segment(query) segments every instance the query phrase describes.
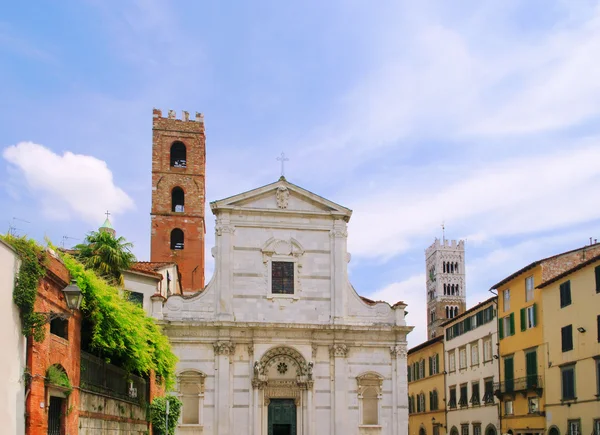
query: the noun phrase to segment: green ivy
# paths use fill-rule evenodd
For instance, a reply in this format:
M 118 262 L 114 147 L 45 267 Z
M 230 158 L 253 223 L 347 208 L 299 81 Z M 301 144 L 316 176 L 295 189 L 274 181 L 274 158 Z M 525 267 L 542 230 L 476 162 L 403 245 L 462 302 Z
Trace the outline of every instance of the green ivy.
M 143 308 L 126 300 L 124 293 L 101 278 L 93 271 L 84 267 L 78 260 L 67 254 L 62 254 L 62 258 L 73 279 L 75 279 L 83 294 L 83 299 L 81 308 L 84 315 L 90 321 L 92 330 L 90 345 L 93 351 L 109 361 L 118 361 L 127 371 L 148 374 L 152 369 L 165 380 L 167 389 L 173 386 L 175 366 L 177 359 L 173 353 L 169 341 L 152 318 L 148 317 Z
M 24 336 L 32 336 L 35 341 L 40 342 L 44 340 L 45 336 L 45 327 L 46 319 L 44 315 L 39 313 L 34 312 L 34 307 L 37 296 L 38 287 L 41 279 L 45 274 L 44 264 L 46 260 L 46 256 L 44 250 L 33 241 L 24 237 L 16 237 L 8 234 L 6 235 L 0 235 L 0 238 L 14 248 L 19 256 L 21 261 L 19 271 L 15 279 L 15 283 L 13 291 L 13 301 L 20 310 L 21 324 L 21 331 Z
M 48 369 L 46 373 L 46 383 L 53 385 L 59 386 L 65 388 L 69 390 L 69 394 L 72 389 L 72 385 L 66 373 L 60 368 L 55 365 L 51 365 Z
M 170 395 L 163 397 L 158 397 L 153 400 L 150 407 L 150 415 L 153 431 L 153 435 L 174 435 L 178 420 L 181 412 L 182 402 L 175 396 Z M 166 402 L 169 401 L 168 434 L 166 428 Z

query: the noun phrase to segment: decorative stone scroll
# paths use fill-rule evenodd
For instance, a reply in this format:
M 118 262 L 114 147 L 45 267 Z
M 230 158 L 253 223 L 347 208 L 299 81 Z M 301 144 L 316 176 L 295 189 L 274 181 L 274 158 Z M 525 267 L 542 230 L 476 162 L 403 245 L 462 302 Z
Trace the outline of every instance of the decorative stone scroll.
M 214 351 L 216 355 L 233 355 L 235 351 L 235 344 L 231 342 L 227 341 L 218 341 L 214 343 L 213 342 Z
M 338 343 L 336 344 L 330 345 L 330 355 L 333 357 L 343 357 L 343 358 L 347 357 L 348 353 L 348 348 L 346 344 L 342 344 Z

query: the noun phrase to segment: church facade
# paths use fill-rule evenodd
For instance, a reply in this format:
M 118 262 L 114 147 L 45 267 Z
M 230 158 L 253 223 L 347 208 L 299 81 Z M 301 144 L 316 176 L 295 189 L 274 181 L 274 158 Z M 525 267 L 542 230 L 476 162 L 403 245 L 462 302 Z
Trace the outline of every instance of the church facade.
M 265 435 L 377 434 L 384 435 L 407 434 L 408 417 L 407 358 L 406 336 L 412 328 L 405 323 L 405 304 L 399 302 L 392 306 L 360 297 L 349 282 L 347 268 L 350 256 L 347 250 L 347 224 L 352 214 L 350 210 L 291 183 L 283 177 L 274 183 L 209 204 L 216 219 L 216 241 L 211 253 L 215 260 L 214 275 L 203 291 L 190 295 L 172 295 L 166 300 L 160 297 L 153 298 L 152 314 L 163 326 L 179 359 L 176 393 L 184 403 L 177 434 L 240 434 Z

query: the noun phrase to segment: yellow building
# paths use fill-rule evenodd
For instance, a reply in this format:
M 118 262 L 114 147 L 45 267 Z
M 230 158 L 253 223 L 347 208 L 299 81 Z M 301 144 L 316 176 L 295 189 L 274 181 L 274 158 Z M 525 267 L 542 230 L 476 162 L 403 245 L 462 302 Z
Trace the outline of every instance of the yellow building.
M 543 329 L 548 349 L 548 363 L 545 369 L 546 420 L 549 435 L 582 435 L 593 434 L 600 435 L 600 255 L 596 255 L 584 262 L 545 282 L 539 286 L 544 307 L 543 320 Z
M 498 291 L 498 322 L 500 373 L 500 382 L 495 389 L 501 401 L 501 433 L 513 435 L 542 435 L 546 428 L 546 407 L 544 369 L 547 364 L 546 356 L 548 351 L 542 323 L 545 317 L 541 290 L 536 287 L 549 281 L 568 270 L 584 262 L 592 256 L 600 253 L 600 244 L 595 244 L 534 262 L 514 273 L 492 287 L 491 291 Z
M 407 362 L 408 367 L 409 413 L 409 435 L 446 435 L 444 368 L 444 336 L 440 335 L 409 350 Z

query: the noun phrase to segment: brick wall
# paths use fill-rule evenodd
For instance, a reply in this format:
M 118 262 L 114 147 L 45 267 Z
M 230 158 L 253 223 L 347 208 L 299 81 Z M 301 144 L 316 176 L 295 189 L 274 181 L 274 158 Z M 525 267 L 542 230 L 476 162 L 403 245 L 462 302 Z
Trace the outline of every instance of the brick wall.
M 188 292 L 198 291 L 204 289 L 204 251 L 205 227 L 204 223 L 205 193 L 205 138 L 203 115 L 196 114 L 195 120 L 189 120 L 188 112 L 183 113 L 182 119 L 176 119 L 174 112 L 169 111 L 169 117 L 163 117 L 160 110 L 154 109 L 153 114 L 152 181 L 151 238 L 151 261 L 162 262 L 177 262 L 180 271 L 182 290 Z M 171 146 L 176 141 L 184 143 L 186 150 L 186 168 L 170 167 Z M 171 205 L 171 193 L 174 187 L 179 187 L 184 191 L 185 199 L 184 212 L 173 212 Z M 171 250 L 170 241 L 171 230 L 180 228 L 184 233 L 184 250 Z
M 542 266 L 542 282 L 545 282 L 578 265 L 588 260 L 594 256 L 600 254 L 600 243 L 589 245 L 577 250 L 566 253 L 543 261 Z

